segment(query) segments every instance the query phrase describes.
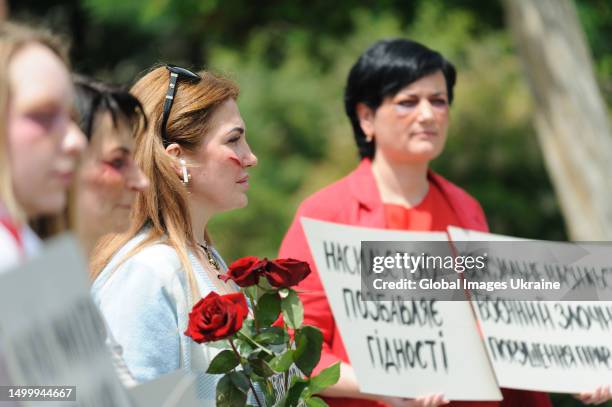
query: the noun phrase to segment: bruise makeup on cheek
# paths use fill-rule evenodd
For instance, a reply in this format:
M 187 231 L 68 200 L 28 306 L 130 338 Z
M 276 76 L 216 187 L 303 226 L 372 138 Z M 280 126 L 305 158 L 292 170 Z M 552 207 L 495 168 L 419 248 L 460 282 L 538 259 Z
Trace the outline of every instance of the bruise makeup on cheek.
M 115 188 L 121 185 L 123 181 L 123 177 L 121 173 L 111 165 L 107 163 L 101 163 L 99 165 L 91 180 L 101 187 L 106 187 Z
M 242 168 L 243 166 L 241 161 L 235 154 L 231 154 L 228 158 L 229 160 L 237 165 Z

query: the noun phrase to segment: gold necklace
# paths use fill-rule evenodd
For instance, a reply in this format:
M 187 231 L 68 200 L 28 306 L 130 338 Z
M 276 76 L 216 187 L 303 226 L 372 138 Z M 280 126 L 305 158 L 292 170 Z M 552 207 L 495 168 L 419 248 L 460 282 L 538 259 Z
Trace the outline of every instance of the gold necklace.
M 202 243 L 197 242 L 197 244 L 204 252 L 205 253 L 209 263 L 218 274 L 220 271 L 220 267 L 211 250 L 206 243 L 202 244 Z

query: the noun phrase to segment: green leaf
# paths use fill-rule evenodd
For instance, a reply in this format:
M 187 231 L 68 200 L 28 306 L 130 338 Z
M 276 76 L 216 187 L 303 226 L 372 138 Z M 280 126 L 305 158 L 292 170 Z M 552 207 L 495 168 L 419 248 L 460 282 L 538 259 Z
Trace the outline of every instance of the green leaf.
M 339 380 L 340 374 L 340 361 L 334 364 L 323 370 L 317 375 L 310 378 L 310 382 L 309 387 L 312 393 L 319 393 L 328 387 L 334 384 Z
M 303 392 L 307 387 L 310 381 L 300 378 L 296 378 L 298 379 L 293 381 L 287 394 L 285 405 L 287 407 L 296 407 L 298 404 Z
M 237 387 L 234 383 L 229 374 L 223 376 L 217 385 L 216 392 L 216 405 L 219 407 L 241 407 L 246 404 L 247 394 Z
M 206 372 L 212 374 L 220 374 L 227 373 L 237 366 L 239 363 L 239 359 L 233 350 L 224 350 L 215 356 L 211 362 Z
M 286 343 L 288 341 L 289 337 L 288 333 L 284 329 L 277 327 L 268 327 L 262 329 L 260 334 L 255 337 L 254 340 L 259 343 L 263 345 L 271 344 L 274 345 L 278 345 Z
M 285 372 L 289 369 L 293 362 L 293 350 L 288 350 L 283 353 L 274 357 L 269 363 L 269 366 L 275 371 L 279 373 Z
M 253 373 L 253 369 L 252 368 L 248 363 L 247 359 L 242 358 L 243 370 L 243 371 L 247 376 L 251 377 Z
M 303 306 L 297 294 L 294 290 L 290 290 L 289 295 L 281 300 L 281 307 L 283 315 L 283 318 L 288 327 L 295 329 L 299 329 L 301 326 L 303 321 L 304 311 Z
M 264 354 L 257 352 L 259 353 L 254 353 L 249 356 L 248 361 L 249 365 L 250 365 L 255 373 L 261 377 L 266 378 L 271 376 L 275 374 L 275 372 L 264 359 Z
M 255 380 L 259 387 L 262 391 L 264 395 L 265 401 L 265 406 L 274 406 L 276 399 L 276 393 L 274 388 L 270 380 L 260 379 L 262 380 Z
M 230 348 L 230 345 L 228 340 L 224 339 L 222 340 L 215 341 L 211 342 L 208 342 L 206 345 L 213 348 L 218 349 L 224 350 Z
M 238 337 L 246 342 L 248 342 L 253 347 L 265 352 L 273 357 L 273 353 L 254 340 L 254 339 L 246 335 L 239 331 L 238 336 Z
M 235 371 L 228 374 L 229 377 L 235 387 L 244 393 L 247 394 L 250 389 L 249 379 L 244 372 L 240 371 Z
M 235 340 L 234 343 L 238 351 L 241 355 L 246 355 L 250 353 L 254 350 L 254 346 L 249 341 L 245 340 Z
M 251 287 L 255 290 L 256 295 L 255 296 L 256 301 L 257 301 L 265 294 L 269 292 L 277 292 L 275 291 L 272 286 L 272 290 L 268 290 L 263 288 L 261 285 Z M 260 279 L 260 282 L 264 282 L 261 280 L 265 280 L 265 279 Z M 269 284 L 266 280 L 265 282 Z
M 269 326 L 277 320 L 281 310 L 280 301 L 280 297 L 275 293 L 267 293 L 262 296 L 258 301 L 255 311 L 255 317 L 258 322 L 260 327 L 265 327 Z
M 257 300 L 257 287 L 255 286 L 248 286 L 250 287 L 242 288 L 242 289 L 247 297 L 248 298 Z M 251 306 L 254 306 L 256 304 L 251 304 Z
M 266 278 L 260 278 L 258 286 L 262 291 L 267 292 L 276 292 L 277 290 L 276 288 L 272 287 Z
M 283 288 L 279 290 L 278 293 L 281 298 L 285 298 L 290 294 L 290 290 L 287 288 Z
M 325 401 L 318 397 L 311 397 L 305 400 L 305 402 L 307 407 L 329 407 L 327 403 Z
M 243 325 L 239 332 L 250 337 L 254 336 L 256 332 L 255 327 L 254 320 L 250 319 L 245 319 L 243 323 Z
M 318 363 L 320 359 L 323 340 L 323 336 L 320 330 L 312 326 L 307 325 L 301 329 L 296 331 L 295 336 L 296 348 L 294 351 L 294 361 L 297 366 L 306 376 L 310 376 L 314 368 Z

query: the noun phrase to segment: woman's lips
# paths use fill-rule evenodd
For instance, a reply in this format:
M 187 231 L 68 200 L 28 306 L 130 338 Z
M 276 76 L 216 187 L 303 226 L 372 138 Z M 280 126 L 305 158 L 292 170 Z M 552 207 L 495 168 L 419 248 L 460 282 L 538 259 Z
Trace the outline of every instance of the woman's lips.
M 237 181 L 237 184 L 241 185 L 247 188 L 249 187 L 249 183 L 248 182 L 249 176 L 247 175 Z
M 412 136 L 420 136 L 433 137 L 437 136 L 437 132 L 432 130 L 425 130 L 423 131 L 417 131 L 412 133 Z

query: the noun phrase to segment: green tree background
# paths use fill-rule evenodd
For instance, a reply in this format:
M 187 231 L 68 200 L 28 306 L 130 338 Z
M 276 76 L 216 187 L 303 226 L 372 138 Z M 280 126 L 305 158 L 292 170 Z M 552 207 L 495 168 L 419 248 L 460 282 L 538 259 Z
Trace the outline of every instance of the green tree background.
M 566 240 L 565 226 L 532 126 L 532 103 L 516 52 L 505 27 L 500 0 L 413 0 L 258 1 L 236 0 L 74 0 L 64 1 L 17 0 L 9 2 L 13 18 L 41 22 L 71 39 L 74 70 L 127 86 L 156 62 L 169 62 L 224 72 L 241 84 L 240 108 L 247 125 L 248 138 L 260 161 L 252 173 L 249 207 L 219 216 L 211 225 L 212 235 L 227 260 L 246 255 L 273 257 L 301 199 L 349 172 L 359 162 L 350 127 L 343 110 L 342 93 L 348 70 L 359 54 L 377 39 L 400 36 L 416 39 L 441 52 L 456 64 L 459 73 L 455 102 L 452 107 L 449 139 L 446 150 L 433 164 L 436 170 L 474 195 L 483 205 L 493 232 L 528 238 Z M 576 6 L 595 60 L 596 74 L 609 108 L 612 104 L 612 2 L 605 0 L 576 0 Z M 579 404 L 568 396 L 555 396 L 555 405 L 570 406 Z

